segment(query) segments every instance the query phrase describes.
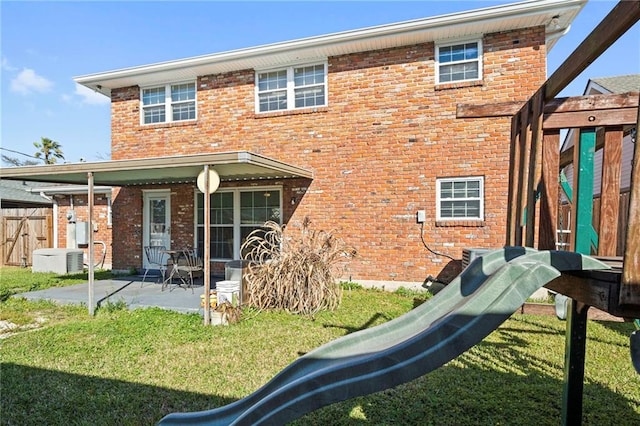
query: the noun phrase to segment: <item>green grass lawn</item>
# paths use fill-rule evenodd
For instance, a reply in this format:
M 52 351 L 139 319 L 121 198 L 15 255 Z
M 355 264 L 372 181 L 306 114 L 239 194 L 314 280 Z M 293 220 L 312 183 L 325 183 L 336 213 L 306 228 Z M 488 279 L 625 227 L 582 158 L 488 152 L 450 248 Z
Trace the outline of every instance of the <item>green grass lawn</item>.
M 415 302 L 412 294 L 353 289 L 345 292 L 341 307 L 335 312 L 323 312 L 312 319 L 280 313 L 246 312 L 241 322 L 230 326 L 204 327 L 199 315 L 186 315 L 155 309 L 129 311 L 119 306 L 107 306 L 90 318 L 83 307 L 63 307 L 44 302 L 31 302 L 9 298 L 0 303 L 0 319 L 21 325 L 15 334 L 0 340 L 2 359 L 0 402 L 0 425 L 114 425 L 148 425 L 172 412 L 202 410 L 230 403 L 251 393 L 302 354 L 339 336 L 392 319 L 410 310 Z M 559 425 L 561 413 L 565 323 L 551 316 L 515 315 L 476 347 L 432 373 L 396 388 L 325 407 L 296 421 L 295 425 L 462 425 L 469 424 L 512 425 Z M 633 329 L 632 323 L 589 322 L 588 333 L 583 425 L 640 425 L 640 377 L 633 369 L 629 356 L 629 336 Z M 3 273 L 0 286 L 7 293 L 5 281 Z

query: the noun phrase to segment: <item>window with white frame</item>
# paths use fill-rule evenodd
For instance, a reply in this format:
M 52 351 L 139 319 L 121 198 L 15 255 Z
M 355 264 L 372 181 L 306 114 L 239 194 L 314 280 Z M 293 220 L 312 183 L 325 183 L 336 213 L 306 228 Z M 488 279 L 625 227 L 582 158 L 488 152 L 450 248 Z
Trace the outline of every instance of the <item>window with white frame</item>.
M 256 111 L 261 112 L 280 111 L 322 106 L 327 105 L 327 94 L 326 63 L 309 65 L 288 67 L 283 69 L 264 71 L 257 71 L 256 76 Z
M 280 188 L 269 187 L 260 189 L 256 188 L 245 189 L 219 190 L 210 195 L 210 255 L 212 259 L 233 259 L 239 257 L 239 248 L 250 233 L 257 229 L 261 229 L 266 221 L 273 221 L 281 225 L 282 198 Z M 198 191 L 196 200 L 197 220 L 196 224 L 197 232 L 197 247 L 204 248 L 204 195 Z
M 464 177 L 460 178 L 445 178 L 437 179 L 437 220 L 483 220 L 484 214 L 484 181 L 483 177 Z
M 482 65 L 482 44 L 480 40 L 475 41 L 461 42 L 450 44 L 441 44 L 436 46 L 436 57 L 437 83 L 444 83 L 477 80 L 481 79 Z
M 148 124 L 195 120 L 196 116 L 196 86 L 194 82 L 186 82 L 188 83 L 170 84 L 155 87 L 143 88 L 141 97 L 142 109 L 142 115 L 141 120 L 143 124 Z

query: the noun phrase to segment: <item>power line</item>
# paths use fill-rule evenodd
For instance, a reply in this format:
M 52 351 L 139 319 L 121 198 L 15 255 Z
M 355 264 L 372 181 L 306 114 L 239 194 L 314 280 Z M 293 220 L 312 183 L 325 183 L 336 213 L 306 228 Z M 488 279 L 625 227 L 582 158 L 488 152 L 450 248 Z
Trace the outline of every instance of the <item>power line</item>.
M 0 147 L 0 150 L 3 150 L 18 154 L 32 158 L 37 159 L 41 159 L 37 157 L 32 155 L 17 151 L 2 147 Z

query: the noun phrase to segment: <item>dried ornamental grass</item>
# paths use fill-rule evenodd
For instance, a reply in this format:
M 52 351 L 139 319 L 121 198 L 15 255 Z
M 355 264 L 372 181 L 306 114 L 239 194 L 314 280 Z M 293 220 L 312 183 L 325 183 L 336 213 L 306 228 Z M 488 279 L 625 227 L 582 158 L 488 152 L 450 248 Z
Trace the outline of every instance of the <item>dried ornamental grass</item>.
M 322 310 L 334 310 L 339 306 L 341 299 L 341 289 L 336 279 L 342 272 L 348 260 L 357 254 L 355 250 L 345 246 L 344 242 L 329 232 L 309 229 L 310 221 L 305 218 L 299 238 L 284 237 L 282 227 L 274 222 L 267 222 L 264 227 L 251 233 L 242 246 L 242 252 L 246 253 L 245 259 L 252 261 L 248 269 L 247 278 L 248 304 L 259 309 L 280 309 L 297 314 L 312 315 Z

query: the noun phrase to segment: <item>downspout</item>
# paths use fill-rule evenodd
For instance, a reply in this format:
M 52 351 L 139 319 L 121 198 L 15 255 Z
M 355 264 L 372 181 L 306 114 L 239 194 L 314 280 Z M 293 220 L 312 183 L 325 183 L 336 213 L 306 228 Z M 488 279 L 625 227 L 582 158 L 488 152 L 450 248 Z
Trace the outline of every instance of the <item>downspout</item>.
M 47 196 L 42 190 L 40 196 L 53 203 L 53 248 L 58 248 L 58 217 L 59 207 L 57 202 L 54 197 Z

